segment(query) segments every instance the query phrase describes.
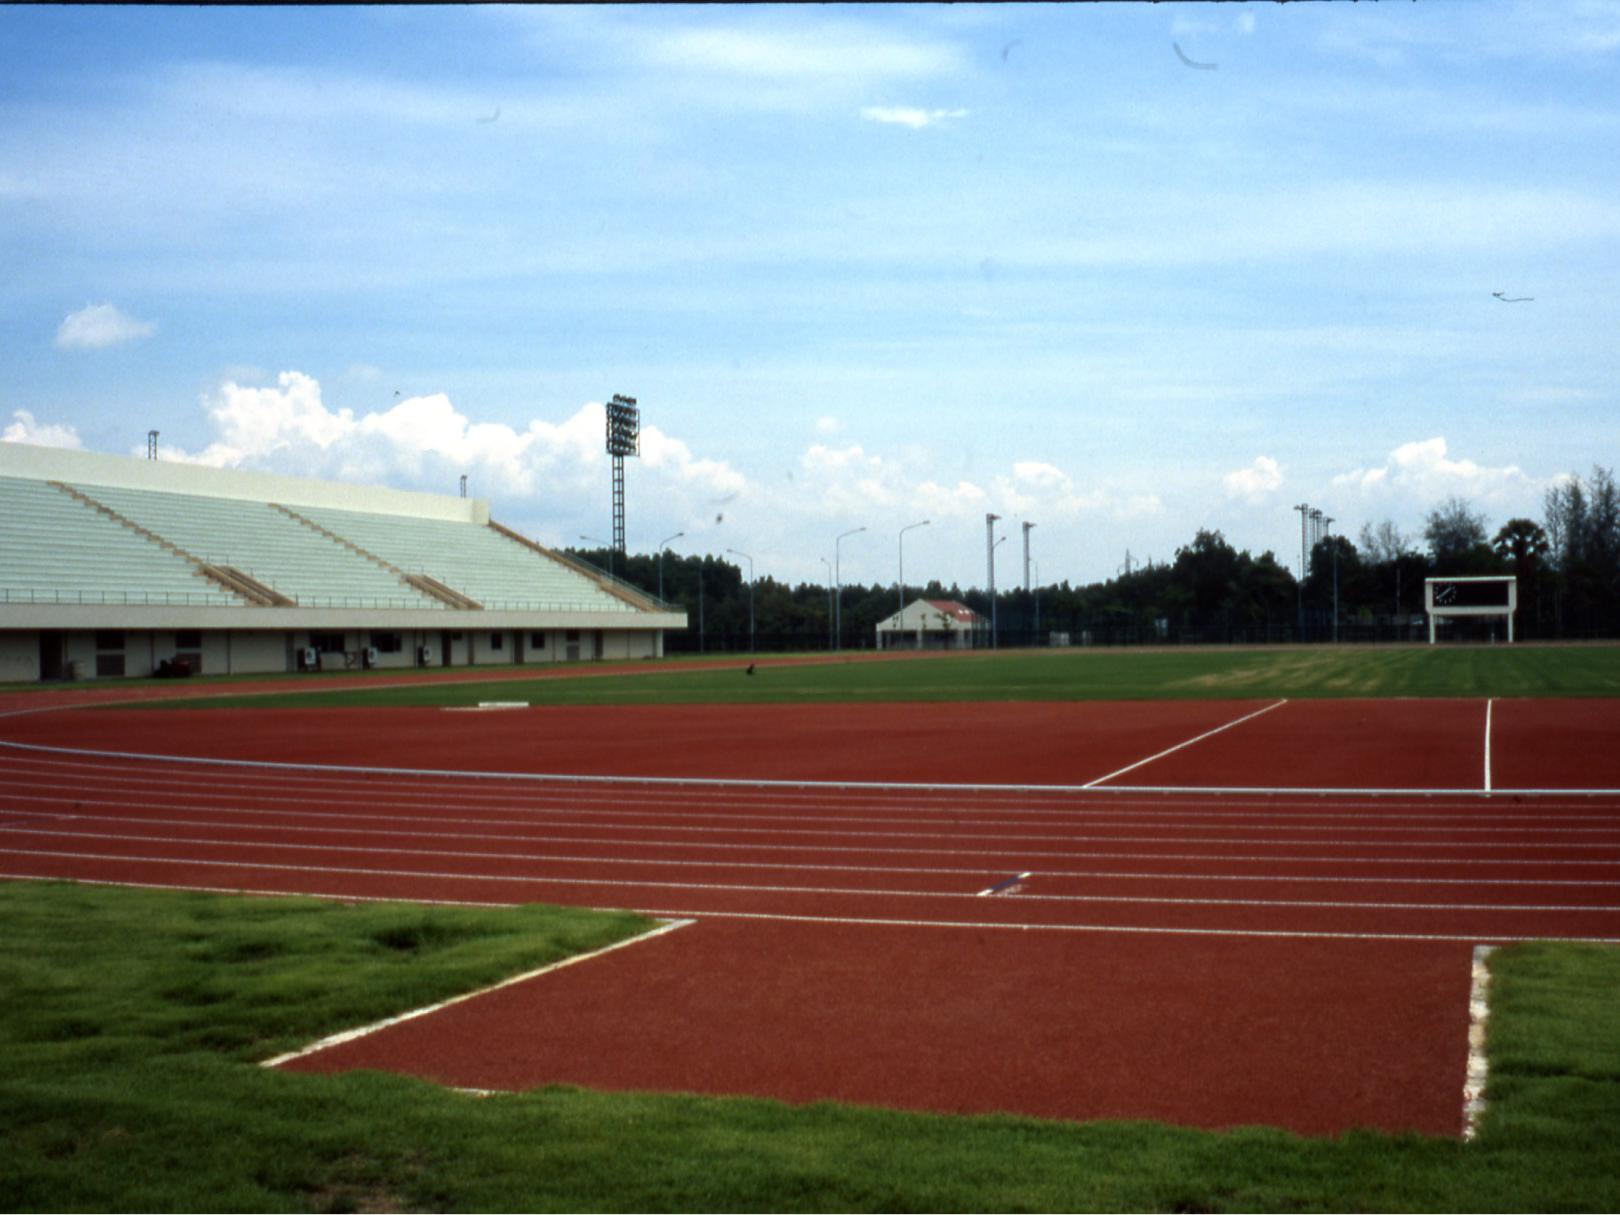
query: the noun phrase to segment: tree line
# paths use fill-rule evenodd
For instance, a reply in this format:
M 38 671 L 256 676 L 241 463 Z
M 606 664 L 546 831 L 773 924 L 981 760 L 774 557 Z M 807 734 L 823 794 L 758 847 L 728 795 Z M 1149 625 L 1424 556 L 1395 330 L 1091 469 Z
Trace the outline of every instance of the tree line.
M 1620 637 L 1620 489 L 1611 470 L 1595 466 L 1588 478 L 1568 477 L 1545 492 L 1542 519 L 1512 517 L 1496 528 L 1465 499 L 1453 496 L 1428 512 L 1420 535 L 1405 535 L 1389 520 L 1363 526 L 1357 538 L 1329 534 L 1312 546 L 1303 580 L 1270 550 L 1254 556 L 1234 548 L 1219 531 L 1201 530 L 1167 562 L 1147 564 L 1098 583 L 998 590 L 994 606 L 985 590 L 931 582 L 905 589 L 904 603 L 919 598 L 959 600 L 988 620 L 994 611 L 998 646 L 1046 645 L 1056 640 L 1079 645 L 1415 640 L 1427 637 L 1423 584 L 1427 577 L 1513 574 L 1519 587 L 1515 635 L 1528 640 Z M 895 584 L 845 585 L 838 599 L 826 584 L 788 584 L 764 575 L 750 588 L 742 567 L 716 556 L 655 555 L 586 550 L 569 551 L 650 594 L 658 595 L 688 614 L 688 630 L 665 638 L 668 652 L 726 652 L 874 648 L 876 625 L 902 606 Z M 1500 619 L 1453 620 L 1449 636 L 1484 639 L 1503 634 Z

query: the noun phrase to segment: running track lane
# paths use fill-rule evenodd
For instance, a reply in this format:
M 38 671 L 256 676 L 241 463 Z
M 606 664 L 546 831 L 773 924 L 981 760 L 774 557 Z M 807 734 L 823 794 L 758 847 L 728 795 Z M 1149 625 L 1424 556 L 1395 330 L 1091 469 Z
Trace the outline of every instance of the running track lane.
M 1244 937 L 1243 932 L 1375 931 L 1384 937 L 1493 934 L 1523 923 L 1558 936 L 1613 922 L 1614 810 L 1587 799 L 1556 806 L 1463 800 L 1183 799 L 852 793 L 685 791 L 488 792 L 489 784 L 277 775 L 225 785 L 218 774 L 107 761 L 99 773 L 62 767 L 69 760 L 10 755 L 4 768 L 6 865 L 63 876 L 387 896 L 618 903 L 671 912 L 670 899 L 699 900 L 702 924 L 523 988 L 541 1005 L 504 1017 L 503 1067 L 517 1084 L 556 1079 L 615 1086 L 756 1092 L 798 1100 L 823 1095 L 926 1108 L 1001 1108 L 1074 1117 L 1139 1114 L 1205 1126 L 1256 1121 L 1321 1132 L 1359 1124 L 1456 1132 L 1468 947 L 1466 942 Z M 452 1079 L 484 1032 L 440 1034 L 439 1050 L 390 1051 L 388 1034 L 368 1040 L 378 1062 Z M 541 834 L 543 848 L 588 853 L 564 878 L 551 860 L 523 872 L 511 865 L 529 843 L 473 837 Z M 663 966 L 686 978 L 671 1005 L 611 985 Z M 787 866 L 768 881 L 691 882 L 691 862 L 722 872 L 738 864 Z M 606 1002 L 637 1025 L 611 1049 L 585 1049 Z M 1003 896 L 977 900 L 972 886 L 1027 869 L 1036 875 Z M 456 856 L 411 834 L 438 828 L 466 837 Z M 667 1043 L 677 1024 L 689 1040 L 677 1050 L 625 1052 L 625 1042 Z M 620 851 L 639 852 L 655 864 L 627 883 Z M 547 1047 L 534 1026 L 565 1027 L 576 1047 Z M 841 911 L 849 918 L 915 919 L 915 926 L 827 923 Z M 1470 873 L 1488 875 L 1483 889 L 1441 899 L 1447 881 L 1471 887 Z M 825 866 L 854 861 L 889 872 L 828 875 Z M 1135 890 L 1130 903 L 1096 903 L 1111 890 Z M 594 1079 L 563 1072 L 584 1060 Z M 66 774 L 67 792 L 41 787 Z M 1185 888 L 1218 897 L 1185 902 Z M 1399 896 L 1419 907 L 1378 907 Z

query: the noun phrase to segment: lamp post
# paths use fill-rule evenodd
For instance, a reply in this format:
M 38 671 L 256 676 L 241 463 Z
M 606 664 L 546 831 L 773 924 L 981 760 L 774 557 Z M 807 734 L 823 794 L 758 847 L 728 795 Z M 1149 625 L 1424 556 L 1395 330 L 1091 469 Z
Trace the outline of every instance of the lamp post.
M 1331 538 L 1330 527 L 1335 520 L 1331 517 L 1324 517 L 1324 533 L 1329 541 L 1332 548 L 1333 575 L 1333 615 L 1332 638 L 1333 643 L 1337 645 L 1339 638 L 1339 602 L 1338 579 L 1338 545 L 1331 545 Z
M 835 588 L 834 619 L 835 649 L 841 649 L 841 580 L 840 547 L 843 538 L 868 530 L 864 526 L 844 532 L 835 538 L 834 576 Z
M 726 551 L 735 555 L 743 556 L 749 563 L 750 653 L 755 651 L 754 576 L 754 566 L 753 559 L 750 555 L 729 547 Z
M 827 570 L 828 579 L 827 583 L 829 600 L 829 650 L 833 649 L 834 615 L 833 586 L 833 565 L 824 557 L 819 558 Z
M 998 634 L 997 612 L 998 608 L 997 600 L 994 590 L 994 570 L 995 550 L 1002 543 L 1006 541 L 1006 535 L 995 539 L 991 547 L 990 557 L 991 579 L 992 590 L 991 595 L 992 618 L 991 627 L 991 648 L 998 648 L 997 638 Z
M 901 528 L 898 534 L 897 581 L 897 605 L 899 614 L 903 617 L 904 605 L 903 548 L 903 537 L 907 531 L 929 525 L 931 520 L 923 520 Z M 897 618 L 896 629 L 900 628 L 903 622 Z
M 678 532 L 659 543 L 658 550 L 658 597 L 662 602 L 664 598 L 663 589 L 663 558 L 665 548 L 675 540 L 684 537 L 684 532 Z
M 1033 589 L 1034 599 L 1034 631 L 1035 643 L 1039 646 L 1040 628 L 1040 617 L 1039 590 L 1040 582 L 1038 560 L 1034 563 L 1035 577 L 1035 584 Z
M 994 549 L 997 542 L 994 536 L 994 523 L 1001 517 L 993 513 L 986 513 L 987 535 L 987 581 L 992 610 L 990 644 L 992 649 L 996 647 L 996 612 L 994 558 Z
M 607 572 L 611 577 L 613 572 L 613 550 L 611 545 L 606 542 L 599 539 L 584 535 L 580 535 L 580 539 L 607 549 L 608 555 L 608 567 Z

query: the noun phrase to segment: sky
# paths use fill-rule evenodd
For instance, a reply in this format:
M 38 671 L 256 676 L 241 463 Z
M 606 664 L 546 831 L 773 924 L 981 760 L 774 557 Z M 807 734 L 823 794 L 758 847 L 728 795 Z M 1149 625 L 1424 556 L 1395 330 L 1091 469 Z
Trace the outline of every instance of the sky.
M 1513 516 L 1539 517 L 1550 484 L 1620 462 L 1620 3 L 1001 5 L 121 8 L 0 6 L 0 438 L 140 456 L 155 428 L 162 458 L 455 494 L 461 475 L 499 520 L 553 546 L 605 546 L 613 521 L 602 403 L 619 392 L 641 403 L 641 455 L 625 462 L 628 549 L 712 554 L 785 582 L 892 584 L 986 585 L 987 513 L 997 513 L 996 585 L 1022 584 L 1024 538 L 1041 584 L 1097 582 L 1187 545 L 1202 528 L 1298 569 L 1301 502 L 1323 510 L 1346 536 L 1389 519 L 1419 547 L 1424 514 L 1455 494 L 1497 527 Z

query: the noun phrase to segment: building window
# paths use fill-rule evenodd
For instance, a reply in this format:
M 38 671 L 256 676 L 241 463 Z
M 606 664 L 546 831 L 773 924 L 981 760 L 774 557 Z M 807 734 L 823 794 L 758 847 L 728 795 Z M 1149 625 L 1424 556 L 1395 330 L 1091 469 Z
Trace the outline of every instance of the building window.
M 400 653 L 403 649 L 403 638 L 402 633 L 395 631 L 372 631 L 371 636 L 371 644 L 380 653 Z
M 344 634 L 340 632 L 311 632 L 309 645 L 321 653 L 345 653 Z
M 490 634 L 490 648 L 494 651 L 501 651 L 504 647 L 504 634 L 499 632 L 494 632 Z
M 580 639 L 580 632 L 576 629 L 566 630 L 565 638 L 566 642 L 572 644 L 577 644 Z
M 102 630 L 96 632 L 96 650 L 122 651 L 125 647 L 124 632 L 115 630 Z
M 529 644 L 532 649 L 544 649 L 546 645 L 546 635 L 544 631 L 536 632 L 531 631 L 529 635 Z
M 180 630 L 175 633 L 175 645 L 177 649 L 197 650 L 201 648 L 201 630 Z
M 98 677 L 122 677 L 125 673 L 125 656 L 121 653 L 98 653 L 96 660 L 96 673 Z

